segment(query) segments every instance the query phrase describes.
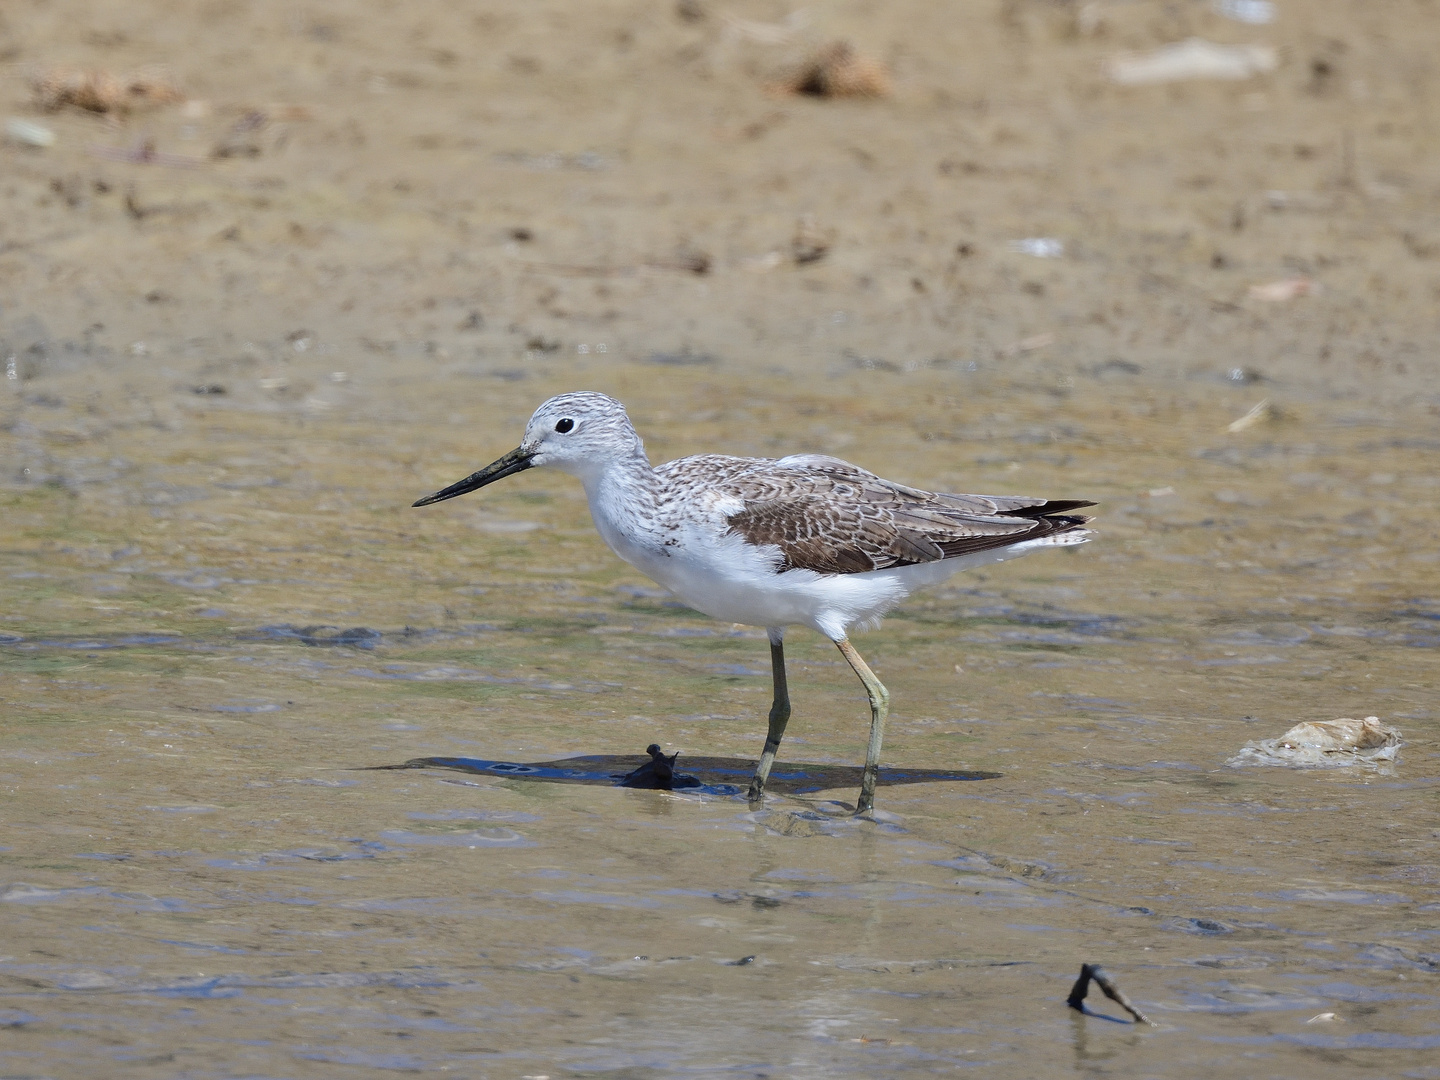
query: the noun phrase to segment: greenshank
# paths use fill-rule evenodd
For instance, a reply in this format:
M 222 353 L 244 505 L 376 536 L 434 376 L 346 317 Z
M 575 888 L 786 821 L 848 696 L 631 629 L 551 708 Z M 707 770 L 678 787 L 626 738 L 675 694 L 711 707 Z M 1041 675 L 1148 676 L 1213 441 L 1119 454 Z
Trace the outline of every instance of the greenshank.
M 837 458 L 811 453 L 771 459 L 701 454 L 652 466 L 622 403 L 597 392 L 573 392 L 550 398 L 536 410 L 518 447 L 466 478 L 412 504 L 418 507 L 459 496 L 532 467 L 554 467 L 581 480 L 597 530 L 610 549 L 693 608 L 719 620 L 767 628 L 774 688 L 768 733 L 748 794 L 752 802 L 760 800 L 791 713 L 783 649 L 784 629 L 793 625 L 807 626 L 831 639 L 865 686 L 871 709 L 870 735 L 856 813 L 872 811 L 890 694 L 848 639 L 851 627 L 871 627 L 912 591 L 943 581 L 957 571 L 1013 558 L 1042 548 L 1080 544 L 1091 538 L 1087 517 L 1069 512 L 1095 504 L 1085 500 L 933 493 L 894 483 Z

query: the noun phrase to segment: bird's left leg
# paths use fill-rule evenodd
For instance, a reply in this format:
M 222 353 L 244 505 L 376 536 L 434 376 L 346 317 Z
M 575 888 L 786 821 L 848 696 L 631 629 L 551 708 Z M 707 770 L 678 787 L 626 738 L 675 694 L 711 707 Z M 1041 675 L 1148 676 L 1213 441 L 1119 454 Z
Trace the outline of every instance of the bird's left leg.
M 878 764 L 889 704 L 889 692 L 846 638 L 841 638 L 835 642 L 840 651 L 865 686 L 870 702 L 872 714 L 872 723 L 860 793 L 857 803 L 857 815 L 872 811 L 875 789 L 878 778 Z
M 769 729 L 760 760 L 748 792 L 749 801 L 754 802 L 760 800 L 788 721 L 791 712 L 787 683 L 783 647 L 783 627 L 772 627 L 767 629 L 771 651 L 774 697 L 769 716 Z

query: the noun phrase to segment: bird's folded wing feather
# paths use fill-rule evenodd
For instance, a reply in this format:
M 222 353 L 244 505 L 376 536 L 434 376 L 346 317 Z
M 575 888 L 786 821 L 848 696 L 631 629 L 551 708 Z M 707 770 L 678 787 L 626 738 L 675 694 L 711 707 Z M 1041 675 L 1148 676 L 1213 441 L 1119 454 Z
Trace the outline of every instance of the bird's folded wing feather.
M 778 547 L 782 559 L 779 570 L 807 569 L 821 573 L 852 573 L 941 560 L 1040 538 L 1079 527 L 1086 518 L 1065 515 L 1065 511 L 1092 504 L 1081 500 L 1055 501 L 1014 496 L 995 497 L 930 493 L 892 483 L 837 459 L 808 455 L 802 458 L 789 458 L 725 478 L 724 487 L 743 507 L 725 518 L 731 530 L 752 545 Z

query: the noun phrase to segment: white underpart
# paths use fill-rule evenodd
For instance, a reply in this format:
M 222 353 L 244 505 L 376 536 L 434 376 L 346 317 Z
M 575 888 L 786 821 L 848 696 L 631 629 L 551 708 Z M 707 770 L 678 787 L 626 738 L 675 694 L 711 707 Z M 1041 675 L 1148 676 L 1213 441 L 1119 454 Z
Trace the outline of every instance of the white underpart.
M 837 641 L 846 637 L 850 627 L 871 627 L 914 590 L 942 582 L 962 570 L 1019 557 L 1040 548 L 1081 544 L 1093 535 L 1087 530 L 1076 530 L 963 556 L 932 562 L 851 574 L 825 574 L 799 569 L 777 572 L 782 557 L 777 547 L 752 545 L 730 530 L 726 518 L 741 508 L 740 502 L 700 490 L 686 494 L 690 512 L 679 522 L 660 521 L 652 490 L 634 470 L 617 464 L 597 473 L 581 474 L 597 531 L 614 552 L 695 609 L 722 621 L 766 627 L 805 625 Z

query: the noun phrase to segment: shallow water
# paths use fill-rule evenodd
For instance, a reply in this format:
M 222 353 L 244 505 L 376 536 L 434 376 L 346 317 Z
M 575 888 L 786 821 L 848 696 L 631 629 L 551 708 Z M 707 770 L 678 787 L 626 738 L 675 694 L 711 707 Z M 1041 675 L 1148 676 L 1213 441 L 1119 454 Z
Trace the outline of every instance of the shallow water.
M 1215 381 L 1092 380 L 1057 386 L 964 371 L 838 372 L 822 392 L 778 373 L 581 366 L 477 391 L 473 378 L 422 380 L 356 365 L 345 402 L 321 416 L 142 387 L 128 396 L 58 379 L 42 408 L 14 396 L 0 444 L 12 465 L 3 493 L 0 780 L 7 826 L 0 840 L 0 1073 L 319 1077 L 444 1070 L 474 1076 L 894 1076 L 974 1066 L 992 1075 L 1295 1076 L 1300 1069 L 1440 1076 L 1440 850 L 1434 712 L 1440 573 L 1430 531 L 1439 483 L 1416 464 L 1440 442 L 1433 412 L 1364 413 L 1351 401 L 1287 399 L 1281 420 L 1227 434 L 1261 394 Z M 867 726 L 863 692 L 831 646 L 800 631 L 789 640 L 794 718 L 763 810 L 734 795 L 763 739 L 769 682 L 763 631 L 715 624 L 677 605 L 602 549 L 573 481 L 534 473 L 425 511 L 407 504 L 511 448 L 532 406 L 551 391 L 593 385 L 625 398 L 656 459 L 700 450 L 833 452 L 922 487 L 1098 499 L 1098 542 L 954 578 L 856 641 L 895 699 L 874 822 L 850 817 Z M 1393 776 L 1225 766 L 1245 742 L 1339 715 L 1377 715 L 1406 739 Z M 1094 992 L 1082 1017 L 1063 1003 L 1082 961 L 1100 962 L 1160 1027 L 1141 1029 Z M 654 740 L 707 786 L 673 793 L 613 787 Z

